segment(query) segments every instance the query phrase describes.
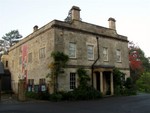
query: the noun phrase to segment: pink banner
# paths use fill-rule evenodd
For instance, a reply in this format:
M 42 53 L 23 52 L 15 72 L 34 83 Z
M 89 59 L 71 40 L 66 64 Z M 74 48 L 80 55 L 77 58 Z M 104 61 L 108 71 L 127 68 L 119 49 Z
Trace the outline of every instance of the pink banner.
M 25 79 L 27 80 L 27 60 L 28 52 L 28 48 L 26 44 L 25 44 L 23 45 L 22 46 L 22 73 Z

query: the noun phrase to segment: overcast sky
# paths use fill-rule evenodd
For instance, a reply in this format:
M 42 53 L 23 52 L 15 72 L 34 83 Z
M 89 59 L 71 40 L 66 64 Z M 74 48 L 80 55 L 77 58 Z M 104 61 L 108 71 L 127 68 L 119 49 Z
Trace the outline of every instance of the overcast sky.
M 148 58 L 150 55 L 150 40 L 149 42 L 150 36 L 150 0 L 0 0 L 0 38 L 4 35 L 12 30 L 19 30 L 20 34 L 22 34 L 24 38 L 25 37 L 31 33 L 32 33 L 34 25 L 38 25 L 40 27 L 44 26 L 46 24 L 55 19 L 64 21 L 63 20 L 67 17 L 69 11 L 73 5 L 80 7 L 81 11 L 81 15 L 82 21 L 83 21 L 101 26 L 108 27 L 108 17 L 112 17 L 116 19 L 116 25 L 117 33 L 123 35 L 127 36 L 129 41 L 132 41 L 140 47 L 145 53 Z

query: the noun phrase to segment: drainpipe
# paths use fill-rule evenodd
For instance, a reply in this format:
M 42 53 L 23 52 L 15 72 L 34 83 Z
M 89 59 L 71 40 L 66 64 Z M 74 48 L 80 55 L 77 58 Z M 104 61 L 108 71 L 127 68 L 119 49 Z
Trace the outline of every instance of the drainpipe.
M 92 77 L 92 87 L 93 85 L 93 76 L 94 66 L 100 57 L 99 50 L 99 46 L 98 37 L 96 37 L 97 43 L 97 51 L 98 57 L 97 58 L 92 65 L 92 72 L 91 77 L 92 75 L 91 79 Z

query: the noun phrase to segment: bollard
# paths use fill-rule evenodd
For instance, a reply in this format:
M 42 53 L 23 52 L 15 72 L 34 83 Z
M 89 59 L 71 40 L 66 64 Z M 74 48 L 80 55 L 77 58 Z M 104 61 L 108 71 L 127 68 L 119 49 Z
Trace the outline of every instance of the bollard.
M 26 101 L 25 92 L 26 88 L 25 90 L 25 80 L 19 80 L 18 87 L 18 100 L 21 101 Z

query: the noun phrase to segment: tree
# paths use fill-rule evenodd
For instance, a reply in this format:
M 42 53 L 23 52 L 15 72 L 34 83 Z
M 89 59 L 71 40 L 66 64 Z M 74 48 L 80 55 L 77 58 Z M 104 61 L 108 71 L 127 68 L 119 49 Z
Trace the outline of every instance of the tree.
M 150 70 L 150 66 L 149 59 L 145 57 L 145 55 L 143 51 L 137 46 L 132 42 L 130 42 L 129 45 L 129 55 L 130 69 L 130 74 L 132 78 L 134 83 L 137 81 L 135 80 L 138 80 L 140 76 L 144 71 L 148 71 Z
M 136 83 L 138 87 L 138 90 L 144 92 L 150 93 L 150 72 L 147 72 L 143 73 L 139 79 L 138 79 Z
M 8 41 L 10 46 L 12 46 L 12 44 L 13 40 L 22 38 L 22 34 L 21 36 L 18 30 L 14 30 L 10 31 L 10 32 L 5 34 L 2 38 L 7 41 Z

